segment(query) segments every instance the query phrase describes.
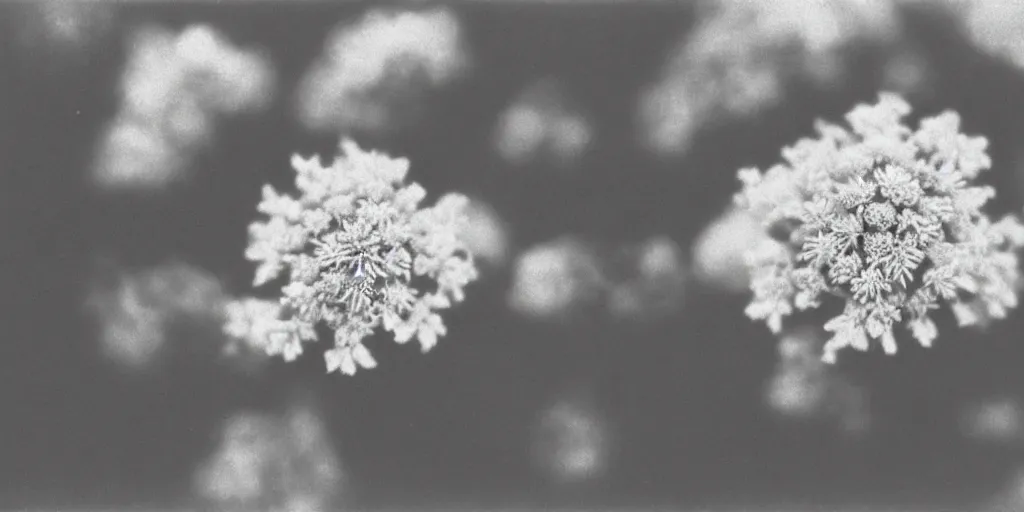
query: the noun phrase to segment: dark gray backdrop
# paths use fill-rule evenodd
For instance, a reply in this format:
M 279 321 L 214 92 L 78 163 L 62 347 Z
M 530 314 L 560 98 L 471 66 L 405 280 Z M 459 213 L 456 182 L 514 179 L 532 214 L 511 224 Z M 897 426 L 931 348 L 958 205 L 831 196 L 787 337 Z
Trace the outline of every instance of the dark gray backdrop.
M 29 48 L 16 38 L 24 5 L 0 4 L 0 413 L 0 504 L 172 504 L 187 501 L 193 468 L 213 448 L 220 419 L 234 408 L 275 409 L 300 387 L 319 396 L 352 482 L 355 502 L 366 506 L 534 503 L 656 506 L 732 502 L 947 502 L 972 500 L 997 488 L 1018 455 L 975 446 L 956 433 L 959 407 L 996 390 L 1021 393 L 1021 313 L 981 334 L 955 332 L 948 318 L 935 350 L 908 349 L 895 358 L 851 357 L 843 369 L 870 385 L 876 429 L 864 440 L 845 439 L 828 427 L 779 423 L 760 403 L 775 357 L 771 336 L 742 316 L 745 299 L 693 285 L 679 313 L 652 324 L 630 326 L 594 321 L 551 326 L 518 318 L 504 308 L 507 270 L 474 287 L 466 304 L 449 317 L 450 335 L 428 356 L 413 348 L 375 343 L 381 367 L 352 378 L 326 374 L 316 351 L 293 365 L 275 364 L 255 378 L 230 372 L 199 348 L 182 349 L 153 374 L 132 377 L 99 358 L 94 325 L 81 307 L 99 255 L 112 255 L 131 269 L 176 257 L 211 270 L 238 293 L 246 293 L 253 268 L 241 256 L 261 183 L 288 184 L 290 153 L 332 152 L 334 137 L 309 135 L 291 118 L 289 93 L 335 23 L 359 15 L 362 5 L 259 3 L 236 5 L 151 5 L 147 3 L 120 6 L 111 32 L 84 56 L 54 66 L 47 51 Z M 781 147 L 808 133 L 817 116 L 835 120 L 854 103 L 875 98 L 880 55 L 864 55 L 839 90 L 823 92 L 794 85 L 785 103 L 748 122 L 725 123 L 701 134 L 685 159 L 657 159 L 637 145 L 633 110 L 641 86 L 652 80 L 673 39 L 692 23 L 691 9 L 643 3 L 614 6 L 517 6 L 483 2 L 458 6 L 475 66 L 465 80 L 430 98 L 419 121 L 394 137 L 360 137 L 360 143 L 410 157 L 413 177 L 431 191 L 469 191 L 490 202 L 509 223 L 518 249 L 569 232 L 612 244 L 665 233 L 685 248 L 730 199 L 736 167 L 774 163 Z M 148 195 L 98 193 L 87 183 L 91 152 L 116 108 L 126 29 L 145 21 L 176 27 L 207 21 L 239 43 L 267 47 L 286 91 L 268 113 L 223 123 L 212 148 L 195 162 L 194 178 L 181 186 Z M 997 214 L 1022 203 L 1013 159 L 1024 133 L 1024 79 L 1007 67 L 972 51 L 947 20 L 916 15 L 907 33 L 925 46 L 939 75 L 935 97 L 915 107 L 930 114 L 948 106 L 962 112 L 966 131 L 990 136 L 995 167 L 984 179 L 998 187 Z M 555 76 L 596 120 L 597 144 L 573 173 L 511 171 L 491 151 L 490 137 L 500 111 L 524 87 L 545 76 Z M 612 464 L 606 478 L 580 490 L 548 486 L 529 461 L 529 432 L 540 408 L 567 385 L 587 382 L 616 431 Z

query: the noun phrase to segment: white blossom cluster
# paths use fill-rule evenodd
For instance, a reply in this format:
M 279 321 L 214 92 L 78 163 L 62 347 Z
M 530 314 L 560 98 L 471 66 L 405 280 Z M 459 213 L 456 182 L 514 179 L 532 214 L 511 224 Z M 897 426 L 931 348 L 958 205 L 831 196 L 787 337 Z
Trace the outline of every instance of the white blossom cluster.
M 422 89 L 442 87 L 458 77 L 467 65 L 468 59 L 458 18 L 447 9 L 437 8 L 426 10 L 395 11 L 382 9 L 371 10 L 356 22 L 339 26 L 328 37 L 324 50 L 303 78 L 297 96 L 299 120 L 311 130 L 332 130 L 348 133 L 352 130 L 376 131 L 390 129 L 410 110 L 410 100 L 415 98 Z
M 427 192 L 416 183 L 405 184 L 409 161 L 363 150 L 350 140 L 343 140 L 341 156 L 325 167 L 318 158 L 293 157 L 292 165 L 296 173 L 297 198 L 279 192 L 266 184 L 258 210 L 269 218 L 252 224 L 246 258 L 259 264 L 253 284 L 258 287 L 283 276 L 280 300 L 244 299 L 228 304 L 225 332 L 290 361 L 302 353 L 302 343 L 317 340 L 316 326 L 321 323 L 334 332 L 334 347 L 324 353 L 328 371 L 340 370 L 343 374 L 353 375 L 359 367 L 372 368 L 377 364 L 362 342 L 380 326 L 393 333 L 398 344 L 416 338 L 425 353 L 447 332 L 439 312 L 464 299 L 464 287 L 478 276 L 474 261 L 460 235 L 467 222 L 462 210 L 468 200 L 460 194 L 446 194 L 432 207 L 419 206 Z
M 212 455 L 196 470 L 195 487 L 198 495 L 220 510 L 280 512 L 323 512 L 332 510 L 344 480 L 341 466 L 335 454 L 326 425 L 314 411 L 306 407 L 296 407 L 283 415 L 237 413 L 224 423 L 219 444 Z
M 678 153 L 688 151 L 693 135 L 706 124 L 722 118 L 735 118 L 753 115 L 779 102 L 787 85 L 799 77 L 820 83 L 831 83 L 840 76 L 846 52 L 856 44 L 886 42 L 896 37 L 900 24 L 899 13 L 891 0 L 843 0 L 821 1 L 791 0 L 760 1 L 744 0 L 707 0 L 698 4 L 698 24 L 679 44 L 662 72 L 662 77 L 642 95 L 639 109 L 644 139 L 651 148 L 661 153 Z
M 193 25 L 176 34 L 154 27 L 141 29 L 130 38 L 128 60 L 119 88 L 121 106 L 101 141 L 93 171 L 93 181 L 103 189 L 151 189 L 161 187 L 181 178 L 194 154 L 211 142 L 216 117 L 262 109 L 268 105 L 274 86 L 274 73 L 268 60 L 256 51 L 238 48 L 213 28 L 205 25 Z
M 833 361 L 838 350 L 848 347 L 867 351 L 870 340 L 878 340 L 887 354 L 898 350 L 893 328 L 903 324 L 923 346 L 930 346 L 938 334 L 931 312 L 946 303 L 963 326 L 1003 317 L 1017 304 L 1018 262 L 1014 251 L 1024 245 L 1024 226 L 1012 215 L 993 222 L 981 209 L 995 193 L 993 187 L 970 184 L 990 163 L 986 138 L 960 134 L 960 117 L 951 110 L 923 120 L 915 131 L 902 122 L 911 107 L 899 96 L 883 93 L 876 104 L 857 106 L 845 116 L 852 129 L 819 122 L 817 138 L 803 139 L 782 152 L 785 161 L 763 173 L 751 167 L 738 171 L 743 190 L 736 195 L 736 204 L 762 220 L 772 237 L 747 253 L 753 299 L 745 311 L 752 319 L 764 320 L 773 332 L 781 331 L 783 318 L 799 310 L 816 309 L 829 295 L 845 302 L 845 310 L 824 325 L 834 336 L 824 345 L 824 359 Z

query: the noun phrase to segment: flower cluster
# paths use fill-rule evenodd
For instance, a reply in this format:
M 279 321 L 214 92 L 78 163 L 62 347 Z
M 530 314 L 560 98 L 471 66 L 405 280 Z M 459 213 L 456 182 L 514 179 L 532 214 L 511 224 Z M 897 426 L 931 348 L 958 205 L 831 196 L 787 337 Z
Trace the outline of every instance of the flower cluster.
M 911 109 L 898 95 L 882 94 L 877 104 L 856 106 L 846 117 L 852 129 L 819 122 L 817 139 L 804 139 L 781 152 L 786 161 L 763 172 L 750 168 L 738 171 L 743 186 L 735 203 L 762 220 L 771 236 L 746 255 L 752 276 L 753 299 L 745 311 L 752 319 L 764 320 L 775 333 L 781 329 L 782 319 L 796 310 L 816 309 L 827 295 L 845 300 L 845 310 L 824 325 L 834 336 L 824 345 L 825 360 L 834 361 L 836 351 L 848 346 L 866 351 L 872 338 L 879 341 L 887 354 L 897 350 L 893 327 L 904 324 L 921 344 L 928 347 L 938 334 L 930 313 L 942 304 L 949 304 L 961 327 L 1004 316 L 1017 302 L 1018 267 L 1015 250 L 1024 245 L 1024 227 L 1013 215 L 993 222 L 981 209 L 995 192 L 991 186 L 971 186 L 970 182 L 990 166 L 986 138 L 960 134 L 958 114 L 947 112 L 922 120 L 916 131 L 901 122 Z
M 428 351 L 447 330 L 438 312 L 464 299 L 464 287 L 477 277 L 477 270 L 460 234 L 466 220 L 462 212 L 467 198 L 457 194 L 444 195 L 432 208 L 420 207 L 426 191 L 417 184 L 403 184 L 410 162 L 375 152 L 366 152 L 350 141 L 342 141 L 343 155 L 325 168 L 317 158 L 293 157 L 298 198 L 279 193 L 268 185 L 263 188 L 263 199 L 257 208 L 270 219 L 251 224 L 247 258 L 259 263 L 253 285 L 259 286 L 286 275 L 280 302 L 247 298 L 228 305 L 226 332 L 290 361 L 302 353 L 302 343 L 316 340 L 315 326 L 322 323 L 334 333 L 335 347 L 325 353 L 328 370 L 352 374 L 360 367 L 371 368 L 377 365 L 362 341 L 379 326 L 392 333 L 400 344 L 417 337 L 423 351 Z

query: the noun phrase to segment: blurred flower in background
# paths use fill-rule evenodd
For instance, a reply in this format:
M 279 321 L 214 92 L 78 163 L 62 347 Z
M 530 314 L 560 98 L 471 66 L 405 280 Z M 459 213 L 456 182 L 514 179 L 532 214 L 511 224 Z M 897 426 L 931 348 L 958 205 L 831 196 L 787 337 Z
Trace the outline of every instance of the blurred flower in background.
M 913 102 L 925 100 L 934 93 L 935 72 L 928 60 L 927 55 L 921 47 L 907 43 L 897 45 L 887 56 L 882 71 L 881 89 L 894 92 L 902 95 Z
M 480 265 L 492 269 L 504 266 L 509 256 L 510 245 L 508 225 L 489 204 L 481 199 L 470 197 L 469 201 L 462 211 L 467 220 L 465 226 L 460 235 L 469 251 L 474 257 L 474 261 Z
M 39 57 L 37 61 L 50 70 L 60 70 L 69 65 L 85 62 L 88 54 L 94 50 L 99 43 L 109 36 L 114 27 L 116 7 L 113 3 L 66 0 L 41 0 L 34 2 L 27 2 L 20 5 L 21 9 L 18 13 L 18 41 L 26 50 Z
M 827 2 L 808 2 L 801 0 L 758 2 L 742 0 L 709 0 L 699 4 L 697 26 L 678 43 L 661 73 L 661 77 L 642 94 L 639 107 L 642 138 L 651 149 L 664 154 L 679 154 L 688 151 L 694 135 L 706 125 L 755 115 L 780 102 L 786 88 L 798 79 L 821 85 L 831 84 L 841 78 L 847 53 L 860 43 L 882 44 L 897 38 L 901 24 L 898 11 L 892 0 L 838 0 Z
M 584 311 L 598 311 L 619 320 L 642 321 L 659 318 L 679 309 L 684 295 L 687 274 L 682 252 L 674 241 L 664 236 L 654 236 L 635 244 L 627 245 L 610 254 L 598 250 L 591 244 L 573 236 L 565 236 L 527 249 L 514 264 L 512 283 L 506 299 L 510 309 L 524 316 L 549 319 L 570 317 Z
M 606 301 L 609 312 L 615 318 L 636 320 L 656 318 L 679 310 L 684 296 L 686 277 L 686 269 L 683 259 L 682 251 L 674 241 L 665 236 L 655 236 L 626 249 L 624 253 L 624 268 L 610 268 L 605 274 L 618 277 L 609 279 L 608 289 Z
M 1024 412 L 1019 401 L 1007 396 L 999 396 L 980 401 L 965 408 L 961 415 L 960 424 L 962 432 L 967 436 L 977 441 L 1001 444 L 1015 443 L 1024 440 Z
M 176 34 L 154 27 L 146 27 L 135 32 L 128 43 L 129 53 L 119 89 L 121 103 L 119 111 L 101 139 L 93 172 L 93 180 L 98 187 L 111 190 L 160 188 L 182 178 L 196 152 L 211 144 L 216 117 L 260 110 L 269 104 L 274 88 L 275 77 L 269 61 L 255 50 L 239 49 L 213 28 L 205 25 L 193 25 Z
M 308 406 L 299 404 L 280 416 L 247 412 L 234 414 L 224 422 L 219 443 L 212 454 L 197 470 L 195 476 L 196 494 L 214 510 L 246 512 L 322 512 L 333 510 L 342 494 L 344 480 L 342 468 L 333 447 L 327 427 L 316 411 Z
M 699 282 L 727 292 L 745 292 L 749 287 L 750 278 L 745 261 L 745 254 L 749 247 L 763 239 L 768 239 L 768 235 L 757 219 L 739 209 L 731 208 L 711 222 L 698 236 L 694 243 L 692 258 L 694 275 Z
M 994 57 L 1002 59 L 1024 72 L 1024 3 L 1011 1 L 987 0 L 958 0 L 951 3 L 957 16 L 962 18 L 966 35 L 975 44 L 978 49 Z
M 537 423 L 532 447 L 535 462 L 548 478 L 560 483 L 571 483 L 588 481 L 600 476 L 607 470 L 611 443 L 610 432 L 605 420 L 599 413 L 590 394 L 583 390 L 572 390 L 557 399 L 544 410 Z
M 863 388 L 852 383 L 838 372 L 836 368 L 823 362 L 820 355 L 823 341 L 811 328 L 802 328 L 789 333 L 781 338 L 778 345 L 779 358 L 773 375 L 767 383 L 765 398 L 768 406 L 779 415 L 792 419 L 832 421 L 836 423 L 841 431 L 852 434 L 864 433 L 870 426 L 870 414 L 866 393 Z
M 220 280 L 199 269 L 179 262 L 172 262 L 135 272 L 119 272 L 115 277 L 97 280 L 87 299 L 87 308 L 99 324 L 99 342 L 103 355 L 121 366 L 134 370 L 143 370 L 151 367 L 165 350 L 170 327 L 181 323 L 214 327 L 210 332 L 215 332 L 226 300 Z
M 497 153 L 507 162 L 514 165 L 526 165 L 539 161 L 566 167 L 577 161 L 590 145 L 593 137 L 593 126 L 578 109 L 570 103 L 561 87 L 554 79 L 549 78 L 535 83 L 519 94 L 500 116 L 494 138 Z
M 1006 480 L 1005 484 L 1001 485 L 999 490 L 993 498 L 988 501 L 985 505 L 978 509 L 982 512 L 1016 512 L 1024 509 L 1024 468 L 1017 468 Z
M 1024 5 L 1019 2 L 998 0 L 901 0 L 901 2 L 916 9 L 931 10 L 947 16 L 958 24 L 967 40 L 979 51 L 1002 61 L 1024 72 L 1024 37 L 1021 32 L 1024 28 Z
M 809 328 L 785 336 L 778 342 L 778 353 L 779 357 L 774 374 L 768 385 L 766 398 L 771 408 L 781 414 L 793 417 L 808 417 L 819 413 L 825 400 L 826 395 L 828 367 L 822 362 L 818 353 L 820 342 Z
M 354 130 L 371 131 L 389 130 L 406 121 L 423 93 L 428 90 L 445 86 L 461 75 L 469 63 L 459 21 L 453 13 L 443 7 L 426 10 L 406 11 L 372 10 L 356 22 L 342 24 L 329 35 L 323 52 L 314 62 L 303 78 L 296 98 L 299 119 L 309 130 L 348 133 Z
M 510 309 L 524 316 L 549 319 L 567 316 L 597 302 L 604 287 L 604 277 L 599 259 L 593 248 L 578 238 L 565 236 L 529 248 L 518 257 L 514 265 L 512 283 L 506 300 Z

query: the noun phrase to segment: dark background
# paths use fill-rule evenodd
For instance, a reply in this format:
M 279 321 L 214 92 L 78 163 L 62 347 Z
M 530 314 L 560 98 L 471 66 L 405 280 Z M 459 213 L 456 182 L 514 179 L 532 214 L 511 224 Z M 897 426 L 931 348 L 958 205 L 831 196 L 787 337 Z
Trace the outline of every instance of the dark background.
M 323 360 L 314 351 L 292 365 L 276 362 L 252 377 L 228 371 L 202 345 L 219 343 L 215 335 L 184 333 L 172 359 L 148 375 L 127 374 L 99 357 L 96 326 L 83 307 L 99 256 L 113 257 L 130 269 L 179 258 L 223 277 L 232 293 L 247 294 L 253 268 L 242 256 L 261 183 L 288 184 L 290 154 L 332 153 L 336 138 L 308 133 L 292 117 L 291 92 L 334 24 L 363 13 L 364 4 L 119 4 L 109 32 L 84 55 L 70 59 L 26 44 L 17 31 L 29 16 L 26 4 L 0 4 L 0 458 L 0 506 L 47 505 L 161 506 L 187 502 L 194 467 L 213 449 L 221 418 L 236 409 L 278 410 L 300 389 L 317 395 L 351 479 L 354 503 L 368 507 L 550 505 L 639 506 L 778 503 L 933 504 L 969 503 L 995 492 L 1022 457 L 1011 449 L 981 447 L 958 432 L 957 419 L 962 406 L 999 391 L 1023 398 L 1021 312 L 985 331 L 958 331 L 946 317 L 937 346 L 928 351 L 907 345 L 897 357 L 851 355 L 839 366 L 871 392 L 874 428 L 866 438 L 849 439 L 827 425 L 782 423 L 761 402 L 777 354 L 769 333 L 743 316 L 746 299 L 691 284 L 683 308 L 669 318 L 645 324 L 614 324 L 598 315 L 562 325 L 523 320 L 506 309 L 507 269 L 473 286 L 467 302 L 447 318 L 450 333 L 430 355 L 379 340 L 373 347 L 381 366 L 352 378 L 323 374 Z M 837 119 L 854 104 L 876 98 L 883 55 L 860 55 L 840 88 L 824 91 L 794 84 L 783 103 L 750 120 L 724 122 L 700 133 L 685 158 L 657 158 L 638 144 L 634 109 L 641 87 L 655 79 L 673 41 L 692 24 L 692 8 L 652 3 L 581 5 L 458 4 L 474 66 L 465 78 L 428 98 L 422 117 L 396 135 L 360 138 L 360 143 L 412 159 L 412 177 L 433 193 L 459 189 L 487 200 L 506 219 L 518 250 L 569 232 L 613 244 L 665 233 L 685 248 L 728 203 L 740 165 L 770 166 L 782 147 L 810 133 L 814 118 Z M 152 21 L 174 29 L 199 21 L 210 23 L 239 45 L 264 45 L 281 76 L 280 93 L 270 111 L 220 123 L 214 144 L 195 161 L 191 180 L 156 193 L 105 193 L 90 186 L 88 170 L 102 129 L 115 113 L 125 37 L 131 27 Z M 904 35 L 923 46 L 936 73 L 933 95 L 915 105 L 918 115 L 952 107 L 963 115 L 965 132 L 989 136 L 995 168 L 982 178 L 999 189 L 990 213 L 1019 212 L 1021 183 L 1016 160 L 1024 135 L 1024 78 L 1008 66 L 974 51 L 949 19 L 915 12 Z M 501 109 L 526 86 L 550 75 L 595 119 L 596 143 L 572 173 L 508 170 L 492 150 L 491 135 Z M 529 434 L 540 410 L 560 391 L 577 384 L 587 387 L 614 430 L 613 457 L 605 478 L 576 489 L 548 485 L 530 461 Z

